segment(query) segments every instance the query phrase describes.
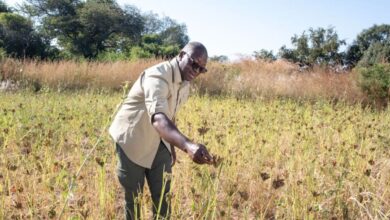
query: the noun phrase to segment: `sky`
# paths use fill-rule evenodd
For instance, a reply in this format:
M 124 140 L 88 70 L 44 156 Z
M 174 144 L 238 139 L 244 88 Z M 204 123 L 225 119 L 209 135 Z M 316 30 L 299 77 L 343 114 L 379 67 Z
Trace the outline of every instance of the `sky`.
M 162 16 L 167 16 L 187 26 L 188 35 L 191 41 L 198 41 L 203 43 L 207 48 L 210 56 L 219 55 L 225 55 L 232 59 L 243 56 L 248 56 L 261 49 L 271 50 L 276 54 L 284 44 L 291 49 L 291 37 L 295 34 L 300 34 L 307 29 L 321 27 L 325 28 L 334 27 L 340 39 L 345 39 L 348 45 L 355 39 L 358 34 L 376 24 L 390 24 L 390 0 L 293 0 L 199 0 L 195 1 L 177 0 L 117 0 L 119 5 L 134 5 L 143 12 L 152 11 Z M 23 1 L 21 0 L 4 0 L 7 4 L 12 6 Z

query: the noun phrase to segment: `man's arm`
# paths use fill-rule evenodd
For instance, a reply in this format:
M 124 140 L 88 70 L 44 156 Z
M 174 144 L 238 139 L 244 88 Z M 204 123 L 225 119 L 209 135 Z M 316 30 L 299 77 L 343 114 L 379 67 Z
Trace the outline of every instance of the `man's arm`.
M 208 164 L 212 164 L 213 159 L 208 152 L 205 146 L 201 144 L 194 143 L 188 138 L 181 133 L 170 119 L 163 113 L 160 112 L 153 115 L 152 120 L 152 124 L 162 138 L 170 143 L 170 144 L 175 146 L 189 154 L 190 158 L 196 163 L 201 164 L 207 163 Z

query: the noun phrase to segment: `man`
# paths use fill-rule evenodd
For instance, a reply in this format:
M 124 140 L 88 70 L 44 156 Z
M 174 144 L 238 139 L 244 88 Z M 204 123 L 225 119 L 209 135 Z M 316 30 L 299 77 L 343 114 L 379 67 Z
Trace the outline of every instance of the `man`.
M 118 158 L 118 178 L 125 191 L 125 209 L 126 219 L 132 219 L 139 218 L 139 206 L 134 202 L 138 194 L 142 192 L 145 176 L 152 196 L 154 216 L 159 215 L 167 218 L 170 210 L 166 196 L 170 189 L 170 183 L 169 179 L 164 185 L 163 172 L 171 173 L 171 168 L 176 158 L 174 146 L 186 152 L 195 163 L 202 164 L 210 164 L 213 160 L 204 145 L 193 142 L 179 131 L 173 121 L 176 114 L 181 105 L 187 100 L 189 92 L 189 82 L 207 71 L 206 66 L 208 55 L 205 46 L 198 42 L 189 42 L 174 59 L 156 65 L 145 70 L 136 81 L 114 119 L 109 131 L 115 142 Z M 164 188 L 164 195 L 160 194 Z

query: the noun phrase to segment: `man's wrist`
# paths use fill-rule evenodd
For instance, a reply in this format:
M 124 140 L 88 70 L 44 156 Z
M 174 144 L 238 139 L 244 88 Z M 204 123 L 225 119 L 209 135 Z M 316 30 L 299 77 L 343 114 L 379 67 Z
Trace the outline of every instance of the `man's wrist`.
M 183 145 L 183 151 L 187 153 L 188 153 L 190 149 L 192 144 L 194 144 L 188 139 L 186 139 Z

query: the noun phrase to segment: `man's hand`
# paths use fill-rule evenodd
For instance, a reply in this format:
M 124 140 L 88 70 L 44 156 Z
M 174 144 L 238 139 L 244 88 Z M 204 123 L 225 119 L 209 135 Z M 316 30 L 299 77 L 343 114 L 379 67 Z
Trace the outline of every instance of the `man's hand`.
M 156 129 L 160 136 L 162 138 L 171 144 L 171 146 L 176 146 L 180 149 L 188 153 L 190 157 L 195 163 L 202 164 L 213 164 L 214 162 L 213 158 L 208 152 L 205 146 L 201 144 L 196 144 L 191 141 L 179 131 L 172 121 L 163 113 L 158 112 L 152 116 L 152 123 L 154 128 Z M 175 154 L 174 153 L 173 158 L 172 164 L 174 164 L 176 160 Z
M 211 164 L 213 163 L 213 159 L 211 155 L 209 153 L 204 145 L 200 144 L 192 143 L 187 143 L 185 149 L 188 154 L 193 161 L 198 164 Z

